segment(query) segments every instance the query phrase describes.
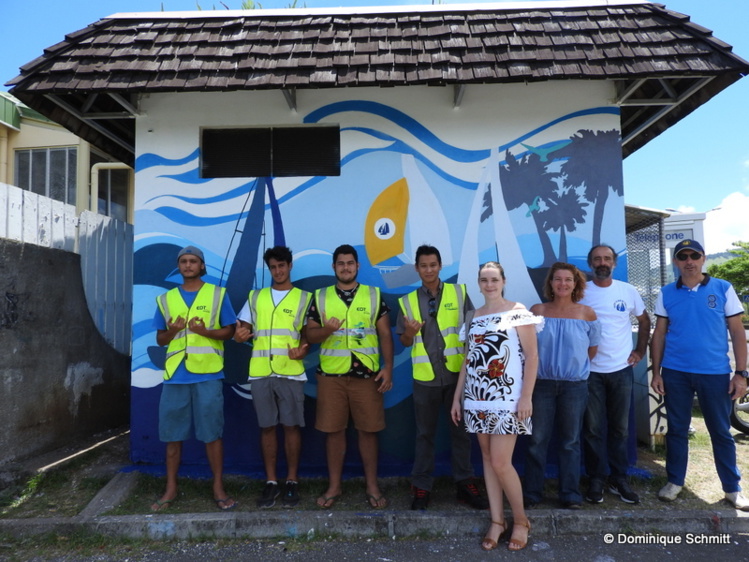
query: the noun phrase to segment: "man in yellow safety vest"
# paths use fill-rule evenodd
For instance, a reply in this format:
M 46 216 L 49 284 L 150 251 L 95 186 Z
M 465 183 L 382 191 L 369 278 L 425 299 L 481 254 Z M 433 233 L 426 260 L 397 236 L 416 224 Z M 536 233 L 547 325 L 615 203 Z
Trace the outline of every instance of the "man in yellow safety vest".
M 416 250 L 415 267 L 422 282 L 422 287 L 401 298 L 396 330 L 404 347 L 412 346 L 413 397 L 416 426 L 416 438 L 412 482 L 412 510 L 424 510 L 428 507 L 434 478 L 435 458 L 435 439 L 440 412 L 444 414 L 450 433 L 452 471 L 456 486 L 458 500 L 476 509 L 488 509 L 487 499 L 475 484 L 471 456 L 471 438 L 463 425 L 457 426 L 451 422 L 450 412 L 461 365 L 464 359 L 464 346 L 459 340 L 459 333 L 467 312 L 474 310 L 463 284 L 443 283 L 440 278 L 442 264 L 440 251 L 435 246 L 423 245 Z
M 273 507 L 279 495 L 283 494 L 282 503 L 284 507 L 294 507 L 299 503 L 298 486 L 298 472 L 301 448 L 301 429 L 304 425 L 304 385 L 307 380 L 303 362 L 308 347 L 304 333 L 304 324 L 309 303 L 312 295 L 293 286 L 290 279 L 293 258 L 290 249 L 284 246 L 276 246 L 267 250 L 263 257 L 272 277 L 272 287 L 250 291 L 247 301 L 238 315 L 238 324 L 234 339 L 242 344 L 253 337 L 253 350 L 249 368 L 253 403 L 261 430 L 261 448 L 266 474 L 266 484 L 256 506 L 263 508 Z M 276 466 L 278 450 L 277 427 L 283 424 L 287 474 L 283 490 L 279 489 Z
M 331 508 L 342 492 L 341 483 L 346 443 L 345 431 L 351 415 L 358 433 L 358 442 L 364 471 L 367 501 L 372 508 L 381 509 L 387 506 L 387 500 L 380 491 L 377 480 L 378 445 L 376 433 L 385 428 L 383 393 L 392 389 L 393 343 L 390 328 L 389 309 L 381 297 L 379 289 L 357 283 L 359 265 L 357 250 L 349 245 L 343 245 L 334 250 L 333 267 L 337 281 L 336 285 L 318 290 L 309 310 L 307 326 L 307 338 L 310 343 L 320 343 L 320 367 L 317 374 L 317 406 L 316 429 L 326 433 L 326 448 L 330 487 L 317 500 L 317 504 L 324 509 Z M 380 348 L 382 352 L 382 369 L 380 362 Z
M 178 253 L 177 264 L 184 283 L 157 297 L 157 308 L 154 318 L 158 345 L 167 347 L 164 378 L 159 408 L 159 439 L 166 443 L 166 491 L 151 507 L 152 511 L 160 511 L 169 507 L 177 498 L 177 474 L 181 460 L 182 442 L 192 436 L 192 428 L 197 439 L 205 443 L 206 453 L 213 476 L 213 498 L 220 510 L 234 509 L 237 504 L 224 490 L 222 477 L 223 469 L 223 445 L 222 438 L 224 421 L 223 410 L 223 341 L 231 338 L 234 334 L 236 318 L 223 288 L 204 282 L 201 277 L 207 273 L 203 252 L 194 246 L 187 246 Z

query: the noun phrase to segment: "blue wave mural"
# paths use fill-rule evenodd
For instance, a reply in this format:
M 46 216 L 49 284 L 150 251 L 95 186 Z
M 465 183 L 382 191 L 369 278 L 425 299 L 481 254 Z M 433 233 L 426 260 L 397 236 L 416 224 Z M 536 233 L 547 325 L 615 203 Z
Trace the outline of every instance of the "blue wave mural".
M 435 243 L 443 253 L 443 278 L 466 283 L 474 291 L 475 264 L 491 259 L 512 263 L 508 287 L 525 285 L 526 294 L 538 299 L 538 288 L 550 263 L 559 259 L 582 262 L 592 241 L 601 240 L 604 217 L 609 230 L 618 234 L 605 241 L 623 248 L 623 196 L 621 188 L 621 149 L 618 131 L 590 129 L 590 117 L 619 115 L 616 107 L 595 107 L 558 116 L 537 127 L 502 139 L 500 131 L 493 145 L 478 149 L 461 148 L 455 140 L 442 138 L 426 124 L 396 108 L 368 100 L 354 100 L 328 104 L 305 115 L 305 124 L 329 122 L 334 118 L 341 121 L 341 173 L 340 177 L 200 179 L 198 147 L 178 159 L 151 153 L 136 158 L 137 177 L 151 186 L 136 211 L 134 323 L 133 328 L 133 386 L 139 389 L 137 398 L 155 405 L 163 353 L 156 345 L 152 322 L 156 296 L 180 282 L 174 268 L 178 248 L 191 243 L 205 250 L 209 281 L 226 287 L 234 309 L 240 309 L 250 289 L 270 284 L 261 257 L 264 249 L 277 244 L 289 245 L 294 253 L 293 282 L 308 291 L 332 283 L 331 251 L 341 243 L 350 243 L 360 250 L 360 282 L 380 286 L 395 322 L 398 298 L 420 284 L 412 263 L 416 244 Z M 364 235 L 379 211 L 375 203 L 388 186 L 403 179 L 411 201 L 404 222 L 393 226 L 404 234 L 401 251 L 380 260 L 382 253 Z M 395 338 L 394 389 L 385 395 L 388 415 L 410 415 L 411 378 L 409 352 Z M 226 349 L 227 392 L 234 406 L 248 403 L 251 396 L 245 387 L 250 348 L 229 342 Z M 413 455 L 411 440 L 384 446 L 384 457 L 399 467 Z M 304 391 L 311 401 L 316 395 L 314 373 L 318 354 L 314 352 L 306 359 L 309 380 Z M 151 458 L 159 444 L 142 445 L 142 458 Z M 133 432 L 152 435 L 153 427 L 139 427 L 134 419 Z M 242 422 L 254 429 L 255 418 L 242 410 Z M 243 454 L 233 458 L 238 464 L 260 462 Z M 354 134 L 358 141 L 350 147 L 343 140 Z M 383 128 L 379 130 L 370 117 L 382 118 Z

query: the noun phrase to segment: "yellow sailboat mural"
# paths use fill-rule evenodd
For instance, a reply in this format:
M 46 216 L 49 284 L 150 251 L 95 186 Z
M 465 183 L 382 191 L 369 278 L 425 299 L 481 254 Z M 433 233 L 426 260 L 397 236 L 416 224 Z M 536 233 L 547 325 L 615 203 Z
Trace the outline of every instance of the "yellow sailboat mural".
M 421 172 L 413 155 L 403 154 L 402 159 L 403 177 L 389 186 L 378 195 L 368 213 L 365 228 L 365 246 L 370 263 L 378 269 L 388 289 L 418 283 L 419 279 L 413 265 L 415 249 L 422 244 L 434 245 L 440 249 L 444 266 L 453 264 L 450 229 L 439 201 Z
M 374 265 L 381 263 L 404 252 L 406 224 L 409 202 L 409 193 L 408 184 L 406 178 L 401 178 L 382 191 L 374 201 L 368 213 L 365 223 L 365 245 L 370 262 Z

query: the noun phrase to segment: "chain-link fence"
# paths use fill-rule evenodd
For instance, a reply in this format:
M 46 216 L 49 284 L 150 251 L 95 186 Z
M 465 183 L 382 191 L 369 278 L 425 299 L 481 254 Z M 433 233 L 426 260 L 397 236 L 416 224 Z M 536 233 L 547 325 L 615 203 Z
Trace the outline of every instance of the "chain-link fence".
M 661 287 L 665 284 L 665 253 L 663 230 L 663 213 L 635 207 L 627 206 L 625 211 L 626 215 L 626 227 L 628 278 L 629 283 L 636 287 L 644 300 L 647 309 L 652 319 L 657 296 Z

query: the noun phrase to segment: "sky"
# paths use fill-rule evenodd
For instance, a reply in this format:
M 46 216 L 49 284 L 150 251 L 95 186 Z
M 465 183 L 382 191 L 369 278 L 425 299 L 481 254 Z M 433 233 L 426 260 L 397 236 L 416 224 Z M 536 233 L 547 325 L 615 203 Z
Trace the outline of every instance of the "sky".
M 670 209 L 680 212 L 707 212 L 704 244 L 707 253 L 718 253 L 730 248 L 734 241 L 749 241 L 749 77 L 744 77 L 624 160 L 625 203 L 664 211 Z M 106 16 L 121 12 L 172 11 L 203 9 L 240 9 L 241 0 L 77 0 L 26 0 L 3 3 L 0 21 L 0 35 L 3 39 L 3 52 L 0 58 L 0 83 L 4 84 L 19 73 L 18 68 L 41 55 L 44 49 L 62 41 L 65 35 L 83 28 Z M 713 31 L 715 36 L 733 46 L 736 54 L 749 61 L 749 0 L 660 0 L 669 9 L 689 15 L 692 21 Z M 308 0 L 297 2 L 298 6 L 307 8 L 374 5 L 430 5 L 432 0 L 371 0 L 367 1 Z M 259 3 L 266 9 L 288 7 L 292 0 L 264 0 Z M 488 3 L 480 1 L 452 0 L 442 4 Z

